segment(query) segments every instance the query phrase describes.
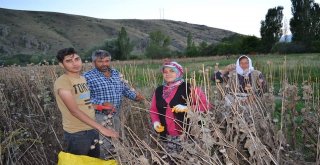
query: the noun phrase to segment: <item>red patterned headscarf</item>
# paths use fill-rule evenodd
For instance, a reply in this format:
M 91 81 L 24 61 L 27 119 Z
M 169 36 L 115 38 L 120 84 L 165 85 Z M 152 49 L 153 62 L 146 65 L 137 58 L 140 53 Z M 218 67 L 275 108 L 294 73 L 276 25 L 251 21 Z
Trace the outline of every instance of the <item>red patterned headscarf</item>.
M 162 95 L 165 99 L 169 97 L 172 93 L 173 89 L 174 89 L 180 85 L 180 84 L 184 82 L 183 77 L 183 67 L 179 64 L 177 62 L 171 61 L 165 61 L 161 69 L 162 74 L 164 70 L 164 68 L 170 67 L 168 68 L 172 68 L 172 70 L 176 72 L 177 76 L 177 78 L 173 81 L 175 82 L 168 83 L 164 81 L 163 84 L 165 88 L 163 89 L 163 93 Z
M 183 67 L 181 65 L 174 61 L 169 61 L 171 62 L 165 62 L 162 67 L 161 70 L 162 74 L 165 67 L 173 68 L 172 69 L 177 73 L 177 77 L 176 81 L 181 80 L 183 76 L 184 72 L 183 71 Z

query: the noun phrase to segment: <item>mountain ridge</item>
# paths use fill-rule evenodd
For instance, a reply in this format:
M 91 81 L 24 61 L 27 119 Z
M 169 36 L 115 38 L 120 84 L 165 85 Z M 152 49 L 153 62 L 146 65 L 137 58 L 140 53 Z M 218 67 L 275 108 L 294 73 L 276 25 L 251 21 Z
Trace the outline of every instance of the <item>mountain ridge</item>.
M 16 10 L 0 8 L 0 55 L 30 54 L 55 55 L 56 51 L 64 47 L 75 47 L 80 53 L 84 53 L 92 48 L 100 45 L 107 40 L 113 39 L 117 38 L 118 33 L 123 26 L 125 28 L 131 41 L 135 42 L 134 53 L 143 53 L 148 43 L 148 34 L 153 31 L 160 30 L 166 35 L 170 36 L 171 40 L 170 50 L 184 51 L 186 45 L 188 32 L 192 34 L 194 42 L 197 44 L 206 41 L 208 44 L 220 42 L 223 38 L 228 37 L 237 33 L 231 31 L 200 25 L 178 21 L 159 19 L 161 20 L 153 19 L 144 20 L 138 19 L 102 19 L 85 16 L 68 14 L 54 12 L 32 11 Z

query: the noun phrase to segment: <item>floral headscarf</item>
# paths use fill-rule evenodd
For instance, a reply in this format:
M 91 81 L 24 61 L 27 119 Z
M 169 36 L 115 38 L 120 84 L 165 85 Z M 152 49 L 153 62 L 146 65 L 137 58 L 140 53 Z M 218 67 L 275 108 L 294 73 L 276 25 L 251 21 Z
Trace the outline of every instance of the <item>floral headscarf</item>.
M 174 61 L 170 62 L 165 62 L 162 67 L 161 70 L 162 74 L 164 70 L 164 68 L 168 67 L 173 69 L 173 71 L 175 71 L 177 75 L 177 77 L 175 81 L 175 82 L 181 80 L 183 80 L 183 67 L 181 65 Z M 164 83 L 166 83 L 165 81 Z
M 173 81 L 175 82 L 169 83 L 165 82 L 165 79 L 163 83 L 164 87 L 163 94 L 163 98 L 167 98 L 172 93 L 173 89 L 174 89 L 179 86 L 183 81 L 184 83 L 183 76 L 183 67 L 179 64 L 177 62 L 171 61 L 173 62 L 165 62 L 162 67 L 161 70 L 162 74 L 164 70 L 164 68 L 168 67 L 173 69 L 174 73 L 175 71 L 177 75 L 177 78 Z

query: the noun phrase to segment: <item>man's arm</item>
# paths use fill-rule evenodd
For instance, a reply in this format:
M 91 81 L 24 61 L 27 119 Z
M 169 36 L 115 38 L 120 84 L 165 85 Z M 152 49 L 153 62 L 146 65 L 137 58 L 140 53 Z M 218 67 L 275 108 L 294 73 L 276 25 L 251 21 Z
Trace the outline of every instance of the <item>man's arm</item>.
M 139 101 L 136 99 L 140 99 L 136 97 L 142 97 L 142 95 L 138 96 L 138 92 L 137 94 L 136 91 L 131 89 L 129 85 L 130 84 L 126 84 L 128 83 L 122 81 L 123 89 L 122 94 L 126 97 L 134 101 Z
M 99 124 L 94 120 L 87 115 L 79 109 L 74 99 L 71 91 L 67 89 L 59 89 L 58 91 L 58 95 L 59 95 L 71 114 L 80 120 L 93 128 L 98 130 L 99 132 L 105 136 L 112 137 L 119 137 L 118 133 L 113 130 L 109 129 L 106 128 Z
M 137 92 L 136 93 L 135 101 L 142 102 L 144 99 L 145 101 L 145 98 L 141 93 Z
M 140 102 L 144 100 L 145 98 L 142 94 L 138 92 L 128 84 L 128 81 L 123 78 L 123 74 L 119 73 L 121 72 L 115 71 L 116 74 L 118 74 L 121 84 L 123 87 L 122 95 L 134 101 L 136 101 Z

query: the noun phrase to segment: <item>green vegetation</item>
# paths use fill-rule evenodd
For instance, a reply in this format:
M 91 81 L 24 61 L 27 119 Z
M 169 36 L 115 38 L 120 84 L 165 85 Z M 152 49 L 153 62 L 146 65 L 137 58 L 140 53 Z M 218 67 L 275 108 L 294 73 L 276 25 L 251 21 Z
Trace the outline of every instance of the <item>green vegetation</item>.
M 146 57 L 153 59 L 159 59 L 172 56 L 169 48 L 171 41 L 170 37 L 165 34 L 159 30 L 155 31 L 154 31 L 149 34 L 150 40 L 150 41 L 146 49 Z
M 40 54 L 36 55 L 18 54 L 17 55 L 9 56 L 4 56 L 0 58 L 0 65 L 8 66 L 11 65 L 17 65 L 26 66 L 28 64 L 38 64 L 45 63 L 47 61 L 53 61 L 51 60 L 55 58 L 50 56 Z

